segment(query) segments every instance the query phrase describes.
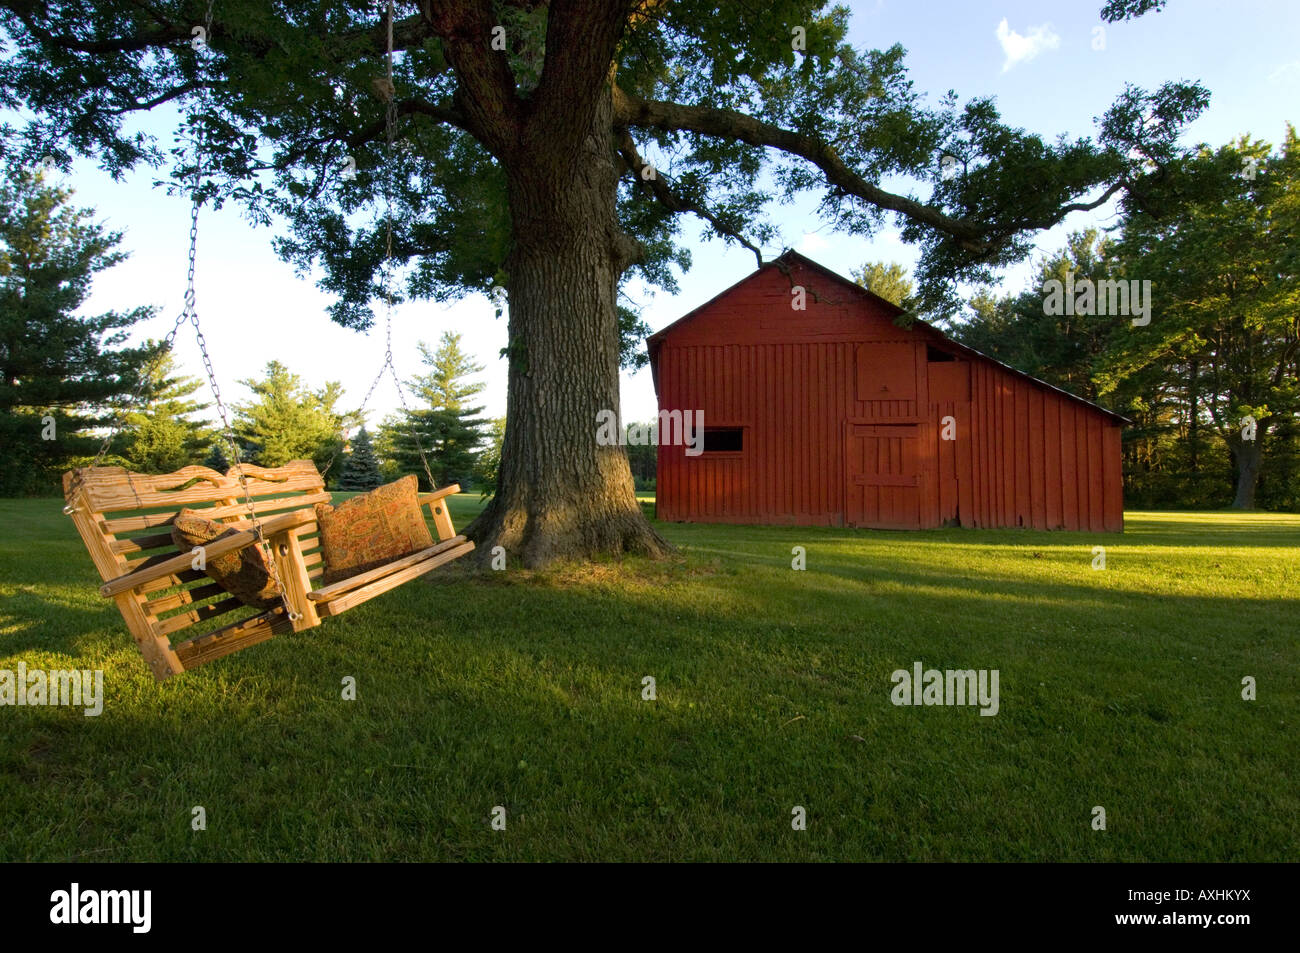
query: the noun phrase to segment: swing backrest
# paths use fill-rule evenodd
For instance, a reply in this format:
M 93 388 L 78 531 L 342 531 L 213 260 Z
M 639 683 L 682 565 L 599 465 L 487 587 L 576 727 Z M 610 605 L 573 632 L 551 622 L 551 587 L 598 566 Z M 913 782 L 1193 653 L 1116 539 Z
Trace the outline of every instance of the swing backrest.
M 172 521 L 182 508 L 193 509 L 212 519 L 251 528 L 245 495 L 234 466 L 224 475 L 206 467 L 189 466 L 168 475 L 144 475 L 116 467 L 81 468 L 64 474 L 64 491 L 75 524 L 104 582 L 175 556 L 179 553 L 170 535 Z M 156 677 L 161 679 L 291 629 L 282 607 L 259 614 L 228 594 L 201 571 L 186 569 L 114 596 L 122 615 Z M 312 509 L 313 519 L 297 531 L 307 577 L 313 581 L 324 572 L 313 505 L 331 501 L 321 476 L 311 460 L 296 460 L 275 469 L 242 464 L 248 491 L 259 519 L 302 509 Z M 200 636 L 190 630 L 242 609 L 244 618 Z M 307 588 L 312 582 L 299 580 Z

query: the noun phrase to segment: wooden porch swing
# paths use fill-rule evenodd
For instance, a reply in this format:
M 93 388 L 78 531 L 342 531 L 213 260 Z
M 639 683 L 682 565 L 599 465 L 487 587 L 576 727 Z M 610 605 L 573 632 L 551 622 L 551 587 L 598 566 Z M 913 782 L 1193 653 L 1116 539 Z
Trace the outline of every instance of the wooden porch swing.
M 432 547 L 321 588 L 312 589 L 324 571 L 314 506 L 331 501 L 322 477 L 311 460 L 299 460 L 274 469 L 239 463 L 224 474 L 194 465 L 161 477 L 130 472 L 120 467 L 83 468 L 64 474 L 67 509 L 102 578 L 101 595 L 114 600 L 153 674 L 159 681 L 286 632 L 305 630 L 473 551 L 475 543 L 456 533 L 445 499 L 460 490 L 457 484 L 418 496 L 422 506 L 428 505 L 438 540 Z M 207 560 L 256 545 L 268 544 L 283 605 L 197 635 L 212 619 L 247 607 L 194 567 L 194 553 L 178 552 L 168 529 L 182 506 L 238 530 L 205 546 Z M 246 491 L 241 492 L 240 466 Z
M 317 589 L 313 587 L 325 572 L 315 505 L 330 502 L 323 475 L 312 460 L 297 460 L 273 469 L 242 462 L 195 310 L 195 272 L 203 149 L 200 135 L 196 155 L 185 308 L 163 341 L 168 349 L 187 320 L 193 326 L 233 464 L 225 474 L 194 465 L 166 475 L 147 475 L 101 464 L 127 417 L 125 408 L 105 439 L 92 465 L 64 473 L 65 512 L 72 519 L 102 579 L 101 596 L 113 599 L 154 676 L 160 681 L 283 633 L 303 631 L 471 552 L 475 544 L 456 532 L 445 499 L 460 490 L 456 484 L 417 496 L 421 507 L 428 505 L 438 540 L 434 545 Z M 183 507 L 233 529 L 201 547 L 205 562 L 255 546 L 261 547 L 280 605 L 257 612 L 198 569 L 198 552 L 179 550 L 169 530 Z M 386 287 L 392 259 L 391 189 L 385 184 L 387 248 L 382 277 L 388 347 L 384 363 L 361 404 L 362 412 L 386 371 L 391 376 L 403 408 L 409 411 L 393 361 L 391 299 Z M 194 635 L 214 618 L 245 609 L 246 616 L 214 630 Z M 430 486 L 436 486 L 418 433 L 411 431 Z M 388 150 L 392 149 L 396 113 L 390 99 L 386 117 Z M 388 4 L 388 77 L 392 79 L 392 0 Z M 131 403 L 139 402 L 148 378 L 144 373 Z M 205 34 L 211 37 L 212 3 L 208 2 Z

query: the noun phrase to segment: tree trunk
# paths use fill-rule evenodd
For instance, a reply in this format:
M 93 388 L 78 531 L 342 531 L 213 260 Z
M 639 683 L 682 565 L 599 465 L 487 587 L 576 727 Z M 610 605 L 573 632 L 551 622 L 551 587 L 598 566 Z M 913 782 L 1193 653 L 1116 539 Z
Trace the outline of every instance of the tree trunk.
M 1237 471 L 1237 481 L 1235 498 L 1232 505 L 1234 509 L 1254 509 L 1256 489 L 1262 457 L 1262 430 L 1252 442 L 1238 438 L 1233 447 Z
M 507 417 L 495 498 L 468 530 L 484 561 L 498 545 L 533 568 L 558 559 L 627 553 L 662 555 L 670 548 L 649 525 L 636 500 L 629 463 L 623 447 L 596 444 L 598 412 L 605 410 L 620 414 L 618 332 L 615 296 L 620 275 L 633 258 L 637 244 L 619 230 L 615 210 L 617 175 L 610 138 L 610 110 L 607 95 L 584 142 L 572 144 L 548 142 L 544 130 L 526 139 L 506 166 L 512 222 L 512 248 L 506 263 L 509 318 Z

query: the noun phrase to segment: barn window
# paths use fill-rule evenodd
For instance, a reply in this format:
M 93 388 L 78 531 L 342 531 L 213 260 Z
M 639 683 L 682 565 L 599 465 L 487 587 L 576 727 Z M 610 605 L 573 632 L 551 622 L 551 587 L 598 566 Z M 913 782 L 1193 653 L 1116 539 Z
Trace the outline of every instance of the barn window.
M 951 362 L 955 361 L 955 356 L 950 353 L 931 346 L 927 346 L 927 361 L 932 363 L 937 362 Z
M 717 428 L 705 427 L 702 451 L 706 453 L 721 452 L 743 452 L 743 427 Z

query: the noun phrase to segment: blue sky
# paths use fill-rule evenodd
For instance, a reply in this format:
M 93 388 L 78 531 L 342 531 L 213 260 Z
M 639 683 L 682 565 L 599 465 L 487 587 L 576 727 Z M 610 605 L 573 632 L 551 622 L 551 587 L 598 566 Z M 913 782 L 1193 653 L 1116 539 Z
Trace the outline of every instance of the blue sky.
M 1300 110 L 1300 4 L 1292 0 L 1172 0 L 1165 10 L 1130 22 L 1103 25 L 1097 15 L 1104 0 L 1057 2 L 859 0 L 852 3 L 851 39 L 858 47 L 903 44 L 915 86 L 933 101 L 951 88 L 963 99 L 994 95 L 1005 121 L 1049 137 L 1086 135 L 1128 81 L 1149 89 L 1169 80 L 1199 80 L 1213 93 L 1210 108 L 1186 133 L 1185 141 L 1221 144 L 1243 133 L 1275 143 Z M 202 213 L 198 290 L 199 311 L 225 396 L 239 401 L 248 394 L 237 380 L 258 374 L 265 361 L 278 358 L 314 385 L 339 379 L 352 403 L 361 398 L 382 361 L 383 331 L 364 335 L 338 328 L 324 314 L 330 300 L 309 280 L 300 279 L 270 249 L 273 230 L 252 228 L 234 207 Z M 152 303 L 162 309 L 140 336 L 162 337 L 180 308 L 184 289 L 188 204 L 152 187 L 153 174 L 145 169 L 116 184 L 84 161 L 63 179 L 76 189 L 78 203 L 95 207 L 109 226 L 123 231 L 132 259 L 98 279 L 87 313 Z M 417 371 L 416 341 L 435 341 L 444 330 L 461 331 L 465 348 L 486 366 L 484 403 L 492 416 L 505 413 L 505 320 L 494 320 L 491 302 L 477 294 L 448 308 L 428 302 L 408 304 L 395 312 L 394 345 L 399 372 L 406 378 Z M 770 256 L 789 245 L 845 275 L 868 259 L 913 264 L 917 253 L 888 228 L 870 239 L 836 234 L 820 226 L 811 200 L 771 210 L 782 240 L 765 250 Z M 683 233 L 695 259 L 676 296 L 631 290 L 651 327 L 657 330 L 754 270 L 752 253 L 699 239 L 699 227 L 689 221 Z M 656 411 L 649 370 L 622 376 L 623 419 L 646 419 Z M 1057 249 L 1068 230 L 1113 224 L 1110 209 L 1076 216 L 1039 239 L 1039 249 Z M 183 331 L 175 353 L 185 373 L 202 374 L 193 337 Z M 381 384 L 370 406 L 372 424 L 399 403 L 390 384 Z M 1018 290 L 1028 274 L 1027 264 L 1008 273 L 1007 287 Z M 148 124 L 166 143 L 171 129 L 155 120 Z

